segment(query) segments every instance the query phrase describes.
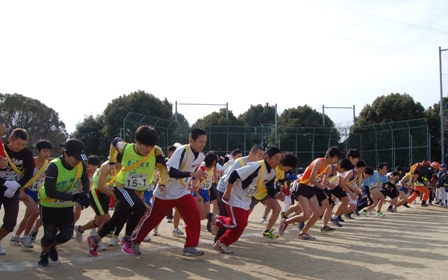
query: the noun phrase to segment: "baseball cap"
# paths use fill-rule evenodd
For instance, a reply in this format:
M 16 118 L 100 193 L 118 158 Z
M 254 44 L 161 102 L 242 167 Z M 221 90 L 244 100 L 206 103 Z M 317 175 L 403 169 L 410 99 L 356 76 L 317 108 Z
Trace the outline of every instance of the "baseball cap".
M 447 164 L 443 163 L 445 164 L 441 164 L 440 168 L 441 167 L 447 168 L 448 167 Z
M 67 155 L 75 157 L 77 160 L 82 161 L 87 161 L 87 158 L 85 154 L 85 149 L 84 145 L 80 140 L 76 139 L 70 139 L 63 144 L 61 146 L 65 147 Z

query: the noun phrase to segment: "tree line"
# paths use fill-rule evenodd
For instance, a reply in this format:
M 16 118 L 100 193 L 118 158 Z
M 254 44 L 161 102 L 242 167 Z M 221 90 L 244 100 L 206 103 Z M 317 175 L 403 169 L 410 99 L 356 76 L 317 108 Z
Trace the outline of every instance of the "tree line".
M 120 135 L 120 129 L 123 125 L 123 121 L 129 112 L 150 116 L 175 122 L 171 104 L 166 98 L 162 100 L 151 94 L 140 90 L 123 95 L 110 101 L 102 114 L 85 116 L 76 126 L 75 130 L 70 136 L 66 131 L 64 122 L 59 119 L 58 113 L 38 100 L 26 97 L 19 94 L 0 94 L 0 110 L 8 125 L 8 132 L 17 127 L 22 127 L 28 130 L 30 135 L 29 148 L 34 149 L 36 143 L 41 139 L 47 139 L 56 147 L 68 138 L 76 138 L 83 141 L 88 155 L 108 156 L 109 142 L 115 137 Z M 424 118 L 427 123 L 431 141 L 431 159 L 443 162 L 440 158 L 441 133 L 440 128 L 440 104 L 437 103 L 426 109 L 419 102 L 415 102 L 409 94 L 392 93 L 388 95 L 380 96 L 361 110 L 353 125 L 355 127 L 414 119 Z M 180 134 L 173 134 L 172 144 L 180 138 L 184 139 L 190 127 L 257 127 L 272 128 L 276 112 L 274 106 L 268 103 L 263 104 L 252 105 L 241 115 L 235 116 L 232 111 L 228 111 L 228 119 L 224 108 L 207 115 L 190 125 L 182 114 L 178 114 L 176 123 Z M 327 129 L 334 135 L 330 141 L 337 144 L 342 140 L 334 122 L 325 114 L 325 126 L 322 121 L 322 114 L 309 106 L 305 105 L 284 110 L 278 117 L 278 126 L 285 128 L 305 127 Z M 281 135 L 270 133 L 268 137 L 249 139 L 254 144 L 275 145 Z M 226 148 L 223 144 L 225 140 L 214 138 L 212 149 L 222 150 Z M 233 149 L 242 145 L 236 136 L 229 149 Z M 443 101 L 446 115 L 448 99 L 444 97 Z M 283 140 L 282 149 L 287 150 L 288 144 Z M 59 153 L 59 149 L 54 149 L 55 156 Z

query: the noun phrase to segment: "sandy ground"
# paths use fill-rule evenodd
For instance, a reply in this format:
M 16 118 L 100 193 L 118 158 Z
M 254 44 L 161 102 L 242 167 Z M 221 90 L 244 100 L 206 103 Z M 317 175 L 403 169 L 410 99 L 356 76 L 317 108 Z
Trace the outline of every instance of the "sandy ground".
M 37 241 L 33 250 L 9 245 L 10 234 L 1 242 L 7 254 L 0 257 L 0 279 L 120 279 L 124 278 L 141 279 L 374 279 L 445 279 L 448 263 L 448 246 L 447 237 L 448 209 L 436 207 L 421 208 L 417 203 L 410 209 L 399 208 L 399 213 L 387 213 L 385 218 L 369 217 L 360 217 L 345 222 L 343 227 L 331 233 L 321 233 L 318 227 L 313 227 L 309 233 L 317 237 L 317 241 L 305 241 L 297 239 L 298 226 L 290 226 L 282 239 L 268 240 L 261 236 L 264 227 L 260 222 L 263 206 L 259 203 L 250 217 L 250 222 L 241 239 L 230 247 L 236 252 L 230 256 L 212 250 L 213 237 L 205 228 L 204 220 L 199 248 L 205 251 L 205 256 L 195 258 L 181 256 L 183 238 L 171 236 L 172 225 L 163 221 L 159 229 L 161 236 L 152 237 L 152 242 L 142 243 L 142 256 L 129 256 L 122 253 L 120 247 L 107 247 L 107 251 L 100 252 L 98 258 L 89 257 L 85 240 L 81 244 L 73 240 L 58 247 L 60 261 L 44 268 L 37 265 L 40 249 Z M 92 217 L 93 212 L 90 208 L 83 211 L 80 222 L 85 222 Z M 20 208 L 19 222 L 23 214 L 24 207 Z M 42 233 L 42 229 L 37 237 L 39 242 Z M 110 239 L 104 238 L 105 244 Z

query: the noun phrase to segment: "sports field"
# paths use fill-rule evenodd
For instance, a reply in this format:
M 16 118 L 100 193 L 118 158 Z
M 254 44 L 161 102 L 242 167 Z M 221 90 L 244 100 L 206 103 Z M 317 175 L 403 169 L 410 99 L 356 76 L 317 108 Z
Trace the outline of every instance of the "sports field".
M 58 247 L 60 261 L 44 268 L 37 265 L 40 249 L 37 242 L 32 250 L 9 245 L 10 234 L 1 243 L 7 254 L 0 257 L 0 279 L 121 279 L 125 278 L 142 279 L 333 279 L 445 279 L 448 263 L 448 237 L 447 233 L 448 209 L 435 206 L 422 208 L 417 204 L 413 204 L 411 209 L 398 208 L 399 213 L 387 213 L 385 218 L 369 217 L 358 217 L 354 220 L 346 220 L 344 226 L 331 233 L 321 233 L 318 226 L 313 227 L 309 233 L 317 237 L 315 241 L 297 240 L 297 226 L 289 226 L 284 237 L 277 240 L 266 240 L 261 235 L 264 225 L 260 224 L 262 205 L 258 204 L 250 217 L 250 223 L 240 240 L 230 247 L 236 252 L 230 256 L 214 251 L 212 247 L 213 237 L 206 231 L 204 222 L 199 248 L 205 251 L 205 256 L 193 258 L 181 256 L 183 239 L 171 235 L 172 225 L 163 221 L 159 229 L 161 236 L 152 237 L 152 242 L 142 243 L 142 256 L 131 256 L 123 254 L 119 246 L 109 247 L 96 258 L 89 257 L 85 240 L 81 244 L 73 240 Z M 94 212 L 89 208 L 81 214 L 81 222 L 86 222 Z M 24 207 L 21 207 L 19 218 L 23 215 Z M 42 229 L 37 237 L 39 242 L 42 233 Z M 106 246 L 109 238 L 104 238 Z M 2 209 L 0 218 L 5 214 Z

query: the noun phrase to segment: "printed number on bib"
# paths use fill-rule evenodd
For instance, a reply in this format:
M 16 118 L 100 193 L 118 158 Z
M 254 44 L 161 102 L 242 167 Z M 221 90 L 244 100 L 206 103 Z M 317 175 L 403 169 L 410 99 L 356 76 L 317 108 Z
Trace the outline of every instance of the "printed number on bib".
M 139 189 L 148 188 L 148 174 L 129 174 L 126 176 L 126 180 L 124 186 L 124 187 L 130 189 Z
M 257 187 L 258 188 L 256 184 L 251 184 L 244 190 L 244 192 L 245 190 L 244 195 L 252 197 L 253 196 L 254 196 L 257 191 Z
M 37 179 L 30 187 L 27 188 L 31 191 L 38 191 L 43 183 L 45 178 L 45 177 Z
M 204 182 L 204 183 L 200 185 L 200 188 L 204 190 L 209 190 L 211 188 L 212 184 L 212 183 L 211 181 L 208 181 Z

